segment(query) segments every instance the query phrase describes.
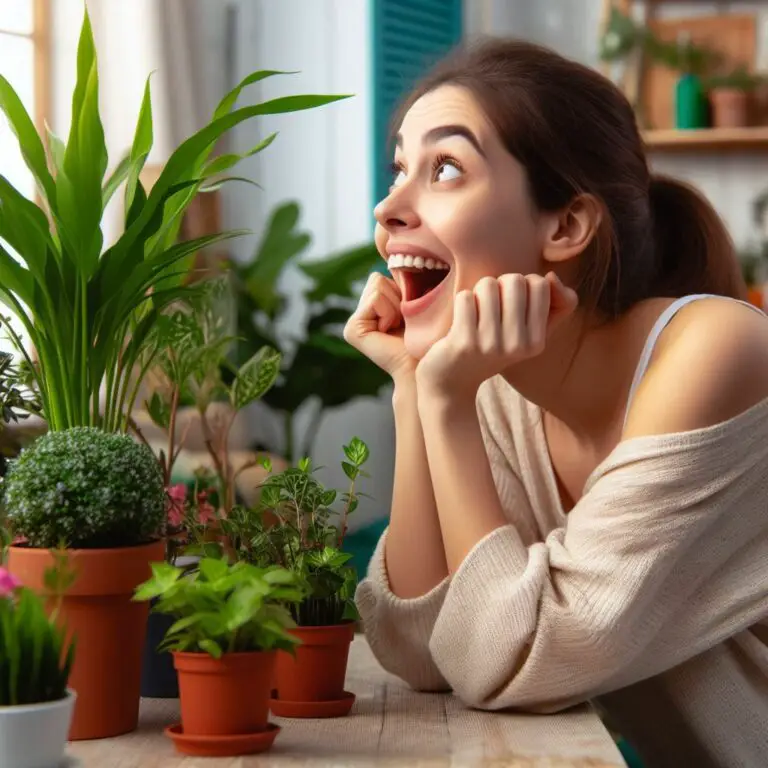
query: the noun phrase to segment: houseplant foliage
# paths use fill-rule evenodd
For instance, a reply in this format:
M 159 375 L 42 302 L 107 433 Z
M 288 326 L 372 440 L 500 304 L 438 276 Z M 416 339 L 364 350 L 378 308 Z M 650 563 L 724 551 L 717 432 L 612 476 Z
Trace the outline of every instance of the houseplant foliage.
M 62 593 L 69 586 L 72 576 L 67 567 L 66 553 L 58 552 L 55 564 L 45 575 L 52 594 L 56 596 L 52 613 L 48 615 L 42 600 L 35 592 L 24 586 L 4 568 L 5 542 L 0 542 L 0 764 L 25 768 L 35 768 L 42 765 L 58 765 L 63 757 L 75 696 L 67 687 L 75 652 L 75 644 L 58 621 Z
M 12 423 L 17 423 L 33 414 L 39 413 L 40 409 L 39 399 L 35 391 L 29 387 L 29 373 L 15 363 L 12 354 L 5 352 L 0 352 L 0 518 L 2 510 L 2 480 L 7 470 L 7 459 L 12 457 L 13 453 L 6 454 L 8 447 L 3 439 L 3 434 L 7 426 Z
M 13 310 L 40 361 L 33 367 L 45 417 L 53 431 L 76 426 L 99 426 L 108 431 L 126 431 L 128 417 L 142 377 L 133 375 L 148 336 L 162 311 L 189 291 L 182 283 L 185 261 L 199 249 L 239 233 L 227 232 L 178 243 L 177 239 L 183 214 L 197 194 L 230 179 L 222 176 L 246 156 L 262 151 L 276 136 L 271 135 L 243 154 L 211 155 L 218 139 L 238 124 L 261 115 L 291 112 L 320 106 L 344 97 L 314 95 L 281 97 L 253 106 L 234 109 L 242 89 L 280 72 L 264 70 L 249 75 L 219 103 L 209 124 L 182 143 L 171 155 L 148 195 L 138 179 L 154 141 L 149 82 L 146 87 L 130 152 L 107 178 L 108 159 L 99 105 L 97 61 L 90 21 L 86 12 L 77 54 L 77 80 L 72 102 L 71 128 L 67 142 L 49 132 L 47 139 L 49 163 L 44 145 L 12 85 L 0 75 L 0 106 L 18 140 L 21 152 L 37 184 L 41 207 L 26 198 L 0 175 L 0 236 L 17 254 L 21 263 L 0 245 L 0 300 Z M 106 205 L 121 186 L 124 198 L 125 230 L 116 243 L 104 250 L 101 222 Z M 105 391 L 104 404 L 99 403 L 102 385 Z
M 389 379 L 383 372 L 343 340 L 341 332 L 356 299 L 355 283 L 366 278 L 381 259 L 374 245 L 367 243 L 323 259 L 298 262 L 312 241 L 310 235 L 299 228 L 300 208 L 296 202 L 286 202 L 273 211 L 261 242 L 250 261 L 230 263 L 230 277 L 237 315 L 235 358 L 239 365 L 265 346 L 277 349 L 282 355 L 280 375 L 274 386 L 264 394 L 263 402 L 282 416 L 282 438 L 268 448 L 280 453 L 291 463 L 298 457 L 310 455 L 320 423 L 327 410 L 341 406 L 357 397 L 376 396 Z M 295 266 L 301 271 L 305 284 L 303 300 L 307 310 L 302 330 L 294 339 L 280 332 L 286 313 L 292 308 L 281 283 L 287 270 Z M 295 428 L 296 415 L 303 407 L 314 409 L 305 435 L 297 436 Z M 328 371 L 344 366 L 344 376 L 328 377 Z
M 180 751 L 196 754 L 237 754 L 260 751 L 270 747 L 279 729 L 268 724 L 269 699 L 277 649 L 292 651 L 298 641 L 288 631 L 294 624 L 287 606 L 301 601 L 303 594 L 296 574 L 277 566 L 262 568 L 243 562 L 229 563 L 225 558 L 203 557 L 195 571 L 185 571 L 166 562 L 153 565 L 153 577 L 138 588 L 135 599 L 139 601 L 154 601 L 154 611 L 171 615 L 177 620 L 167 631 L 164 646 L 172 650 L 179 677 L 182 723 L 166 730 Z
M 130 732 L 137 724 L 141 662 L 148 607 L 130 601 L 135 587 L 149 576 L 149 563 L 163 558 L 164 544 L 157 536 L 165 518 L 166 504 L 161 471 L 151 452 L 126 434 L 108 433 L 94 427 L 78 427 L 59 432 L 49 432 L 23 451 L 12 464 L 6 479 L 5 503 L 8 523 L 17 542 L 8 549 L 8 571 L 28 587 L 46 596 L 53 592 L 45 574 L 56 559 L 51 547 L 65 548 L 74 578 L 61 597 L 61 619 L 77 640 L 79 650 L 72 669 L 71 686 L 78 694 L 70 733 L 70 739 L 95 738 Z
M 355 571 L 348 563 L 351 556 L 342 550 L 350 514 L 358 507 L 360 494 L 356 489 L 357 480 L 365 474 L 363 467 L 369 457 L 369 448 L 358 437 L 344 447 L 345 460 L 341 463 L 350 485 L 343 493 L 325 488 L 314 475 L 309 460 L 303 459 L 297 466 L 269 476 L 262 485 L 259 506 L 253 510 L 239 508 L 221 524 L 238 559 L 262 566 L 275 562 L 297 575 L 307 592 L 304 599 L 291 608 L 298 627 L 292 631 L 303 642 L 294 656 L 280 653 L 277 664 L 277 692 L 272 704 L 273 711 L 279 715 L 320 717 L 347 714 L 355 698 L 343 690 L 350 643 L 354 633 L 354 622 L 358 617 L 353 598 L 357 580 Z M 333 509 L 338 498 L 342 508 Z
M 148 355 L 154 362 L 151 391 L 145 405 L 151 420 L 168 436 L 168 448 L 159 455 L 166 480 L 170 484 L 172 468 L 184 444 L 184 433 L 178 434 L 177 417 L 180 404 L 192 404 L 196 410 L 216 477 L 216 488 L 221 514 L 226 516 L 231 513 L 236 501 L 236 481 L 239 474 L 257 462 L 235 469 L 230 458 L 229 441 L 231 431 L 239 412 L 264 396 L 274 384 L 280 369 L 280 354 L 269 346 L 262 346 L 237 367 L 233 366 L 228 355 L 234 339 L 216 305 L 225 283 L 211 283 L 203 292 L 161 319 Z

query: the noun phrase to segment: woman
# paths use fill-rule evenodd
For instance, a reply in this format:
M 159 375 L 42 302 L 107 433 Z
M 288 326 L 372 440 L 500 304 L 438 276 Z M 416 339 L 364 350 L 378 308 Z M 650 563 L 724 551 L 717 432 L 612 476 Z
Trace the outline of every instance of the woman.
M 452 690 L 471 707 L 551 712 L 590 699 L 598 702 L 651 766 L 755 766 L 768 764 L 768 436 L 768 323 L 762 313 L 738 300 L 745 294 L 732 246 L 714 210 L 691 188 L 650 174 L 631 107 L 617 89 L 599 74 L 530 44 L 498 40 L 458 54 L 442 64 L 407 98 L 398 125 L 392 192 L 376 208 L 378 247 L 394 278 L 373 275 L 344 334 L 349 342 L 392 375 L 397 446 L 391 521 L 356 596 L 371 646 L 383 665 L 419 690 Z

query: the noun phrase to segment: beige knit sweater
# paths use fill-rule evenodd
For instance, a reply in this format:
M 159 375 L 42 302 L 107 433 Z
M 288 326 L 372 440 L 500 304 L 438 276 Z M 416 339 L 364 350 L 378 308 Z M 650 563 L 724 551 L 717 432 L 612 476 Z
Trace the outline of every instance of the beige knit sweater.
M 549 713 L 586 700 L 596 701 L 613 724 L 638 748 L 648 766 L 678 768 L 758 768 L 768 765 L 768 411 L 768 400 L 722 424 L 681 434 L 635 438 L 621 443 L 589 477 L 583 497 L 565 517 L 545 441 L 540 411 L 498 377 L 485 383 L 478 396 L 478 408 L 497 489 L 510 524 L 479 541 L 453 577 L 418 599 L 400 600 L 388 587 L 384 556 L 386 532 L 374 555 L 367 578 L 359 585 L 357 599 L 371 647 L 383 666 L 419 690 L 451 689 L 468 705 L 485 709 L 515 708 Z

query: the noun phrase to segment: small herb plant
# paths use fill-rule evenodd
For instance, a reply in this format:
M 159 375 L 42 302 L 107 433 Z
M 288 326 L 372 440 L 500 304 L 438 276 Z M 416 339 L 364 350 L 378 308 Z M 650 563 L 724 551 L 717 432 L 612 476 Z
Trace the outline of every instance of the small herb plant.
M 355 490 L 359 476 L 367 476 L 362 468 L 369 457 L 369 449 L 361 439 L 355 437 L 344 449 L 345 459 L 342 465 L 350 486 L 341 495 L 342 507 L 340 511 L 333 508 L 339 494 L 336 490 L 325 488 L 314 475 L 308 458 L 303 460 L 297 466 L 269 476 L 262 484 L 259 504 L 255 509 L 235 508 L 232 515 L 222 521 L 222 530 L 228 537 L 238 559 L 259 565 L 278 564 L 295 573 L 306 586 L 307 595 L 303 601 L 291 608 L 298 626 L 331 626 L 359 618 L 354 602 L 357 574 L 348 563 L 352 556 L 342 551 L 349 516 L 357 508 L 361 494 Z M 269 461 L 265 460 L 262 464 L 271 472 Z
M 103 432 L 98 428 L 78 427 L 60 432 L 51 432 L 41 437 L 14 460 L 5 481 L 5 503 L 8 522 L 15 536 L 24 538 L 30 547 L 52 549 L 64 541 L 69 548 L 113 548 L 147 543 L 161 534 L 166 514 L 166 496 L 158 463 L 151 451 L 125 434 Z
M 234 340 L 228 332 L 216 301 L 221 295 L 223 283 L 202 290 L 200 295 L 160 321 L 156 343 L 158 350 L 153 371 L 148 378 L 152 382 L 151 393 L 145 404 L 148 413 L 153 422 L 165 432 L 168 438 L 168 449 L 161 452 L 159 459 L 166 484 L 170 483 L 172 468 L 184 444 L 185 434 L 177 435 L 176 418 L 180 403 L 193 403 L 198 412 L 207 448 L 214 467 L 221 510 L 225 516 L 234 508 L 236 480 L 239 474 L 256 463 L 248 464 L 235 471 L 229 457 L 229 436 L 238 413 L 265 394 L 274 384 L 280 369 L 280 354 L 270 347 L 262 347 L 238 368 L 233 368 L 228 359 L 228 352 Z M 214 410 L 211 405 L 225 402 L 229 408 Z M 223 369 L 228 371 L 227 384 L 222 375 Z
M 243 562 L 229 563 L 224 559 L 216 557 L 203 557 L 196 570 L 187 572 L 168 563 L 152 564 L 152 578 L 138 587 L 134 599 L 138 601 L 157 600 L 153 611 L 174 616 L 178 619 L 169 629 L 160 650 L 208 653 L 216 659 L 227 653 L 285 650 L 291 651 L 298 642 L 288 631 L 295 626 L 286 605 L 298 603 L 304 596 L 295 574 L 276 566 L 262 568 Z
M 75 640 L 67 641 L 65 628 L 57 625 L 61 596 L 73 580 L 73 572 L 67 567 L 66 552 L 54 552 L 55 564 L 45 574 L 46 587 L 57 598 L 52 613 L 48 617 L 42 599 L 31 590 L 22 586 L 2 565 L 4 557 L 0 556 L 0 707 L 34 704 L 56 701 L 65 698 L 75 652 Z

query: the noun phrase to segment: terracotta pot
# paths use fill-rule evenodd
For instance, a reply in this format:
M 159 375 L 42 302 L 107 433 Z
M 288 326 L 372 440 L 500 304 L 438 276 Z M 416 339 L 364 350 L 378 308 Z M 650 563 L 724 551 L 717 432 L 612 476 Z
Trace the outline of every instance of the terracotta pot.
M 747 298 L 750 303 L 759 308 L 763 310 L 764 302 L 764 297 L 762 288 L 755 286 L 748 286 L 748 294 Z
M 710 91 L 709 96 L 712 109 L 712 118 L 713 126 L 718 128 L 735 127 L 744 127 L 749 125 L 749 116 L 750 96 L 748 92 L 739 89 L 729 88 L 715 88 Z
M 134 547 L 69 551 L 69 565 L 75 570 L 76 579 L 63 598 L 60 620 L 77 642 L 75 659 L 69 685 L 78 694 L 68 739 L 76 740 L 111 737 L 129 732 L 137 728 L 143 653 L 149 604 L 131 601 L 135 588 L 151 576 L 150 563 L 163 561 L 165 550 L 163 540 L 148 544 Z M 26 586 L 45 595 L 44 573 L 54 562 L 48 550 L 13 545 L 9 548 L 8 569 Z
M 286 652 L 279 652 L 276 667 L 276 695 L 278 699 L 293 702 L 319 702 L 338 701 L 344 698 L 344 688 L 350 645 L 354 637 L 355 625 L 351 622 L 343 625 L 323 627 L 299 627 L 290 631 L 303 642 L 295 651 L 295 657 Z
M 229 653 L 217 659 L 205 653 L 173 652 L 179 683 L 182 727 L 185 734 L 197 736 L 243 735 L 267 730 L 268 722 L 270 691 L 275 662 L 276 652 Z

